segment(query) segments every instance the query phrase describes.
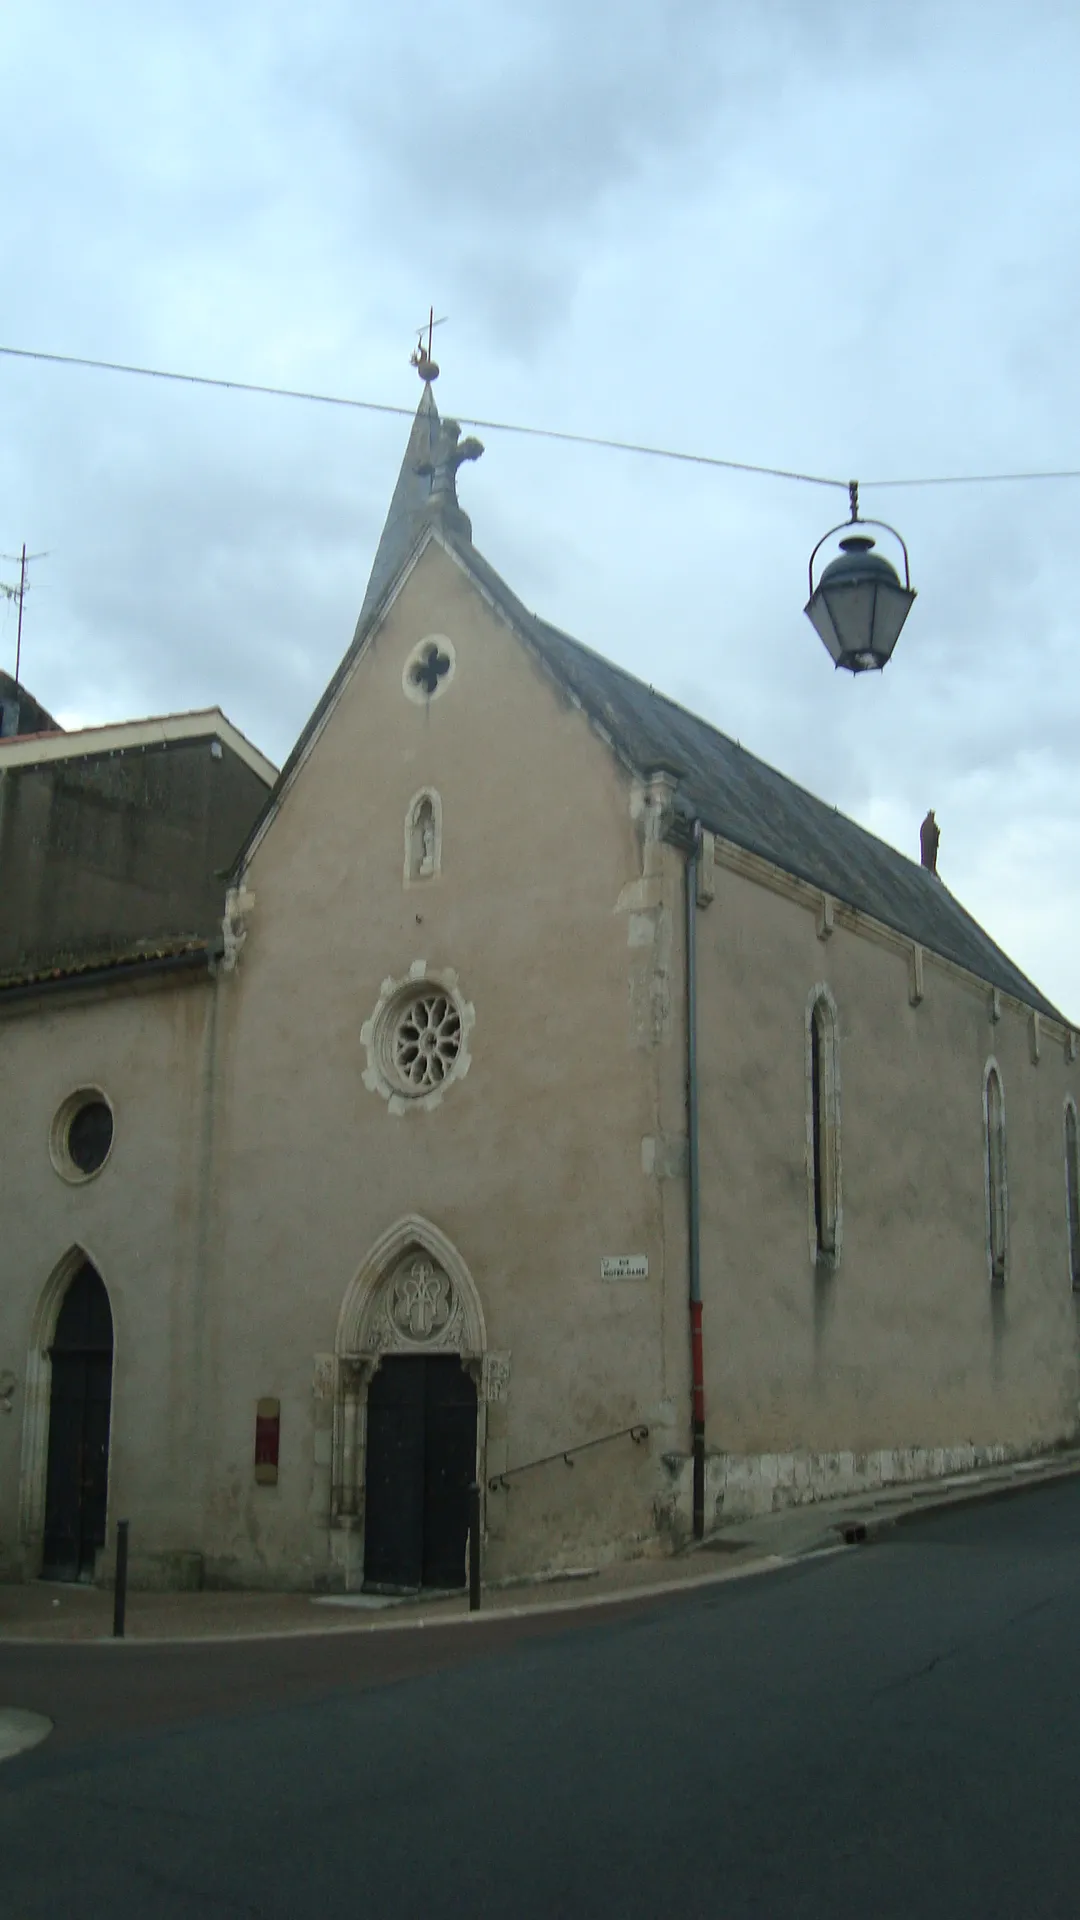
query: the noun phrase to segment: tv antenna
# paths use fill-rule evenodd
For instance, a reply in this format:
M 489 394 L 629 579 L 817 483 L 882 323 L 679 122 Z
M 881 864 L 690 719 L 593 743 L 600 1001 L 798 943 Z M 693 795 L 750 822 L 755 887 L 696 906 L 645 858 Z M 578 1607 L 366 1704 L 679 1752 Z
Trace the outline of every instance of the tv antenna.
M 30 563 L 41 558 L 47 557 L 46 553 L 28 554 L 24 541 L 20 555 L 0 555 L 0 559 L 18 564 L 20 569 L 18 585 L 0 582 L 0 596 L 17 603 L 18 611 L 15 680 L 18 685 L 20 679 L 21 649 L 24 603 L 29 587 L 27 572 Z

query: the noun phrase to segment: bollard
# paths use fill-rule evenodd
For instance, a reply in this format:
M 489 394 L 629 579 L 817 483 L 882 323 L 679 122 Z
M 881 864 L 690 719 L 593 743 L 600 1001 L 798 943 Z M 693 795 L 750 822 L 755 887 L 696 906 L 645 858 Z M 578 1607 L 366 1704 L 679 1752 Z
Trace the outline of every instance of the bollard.
M 124 1637 L 125 1623 L 129 1521 L 123 1519 L 117 1523 L 117 1542 L 114 1592 L 113 1637 L 118 1638 Z
M 481 1600 L 480 1486 L 474 1481 L 469 1488 L 469 1611 L 474 1612 L 480 1610 Z

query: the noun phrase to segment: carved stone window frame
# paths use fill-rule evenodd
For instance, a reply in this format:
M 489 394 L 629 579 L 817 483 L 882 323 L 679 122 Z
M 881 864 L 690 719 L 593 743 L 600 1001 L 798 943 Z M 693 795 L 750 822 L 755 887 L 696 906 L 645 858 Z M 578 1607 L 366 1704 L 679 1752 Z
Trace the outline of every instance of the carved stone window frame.
M 100 1177 L 109 1163 L 115 1144 L 116 1117 L 112 1101 L 102 1087 L 88 1082 L 69 1093 L 61 1103 L 52 1120 L 49 1136 L 49 1153 L 54 1170 L 68 1185 L 81 1186 Z M 69 1144 L 69 1137 L 73 1124 L 84 1109 L 99 1105 L 107 1109 L 110 1121 L 110 1133 L 107 1147 L 99 1163 L 88 1169 L 81 1168 L 73 1158 Z
M 384 979 L 377 1004 L 361 1029 L 361 1040 L 367 1051 L 368 1061 L 362 1077 L 365 1086 L 386 1100 L 389 1114 L 400 1116 L 411 1110 L 432 1110 L 439 1106 L 449 1086 L 465 1077 L 471 1065 L 470 1038 L 475 1022 L 475 1008 L 460 995 L 457 972 L 452 969 L 429 970 L 426 960 L 416 960 L 403 979 Z M 445 994 L 453 1004 L 460 1021 L 460 1041 L 458 1052 L 440 1084 L 423 1093 L 408 1094 L 396 1081 L 388 1067 L 387 1044 L 396 1020 L 420 985 L 427 985 Z

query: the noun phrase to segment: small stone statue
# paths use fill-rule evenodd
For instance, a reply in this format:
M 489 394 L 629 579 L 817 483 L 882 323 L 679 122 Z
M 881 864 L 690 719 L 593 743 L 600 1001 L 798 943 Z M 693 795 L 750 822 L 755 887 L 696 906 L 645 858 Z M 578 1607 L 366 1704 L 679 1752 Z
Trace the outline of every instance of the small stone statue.
M 426 877 L 434 873 L 435 855 L 435 830 L 431 806 L 428 802 L 421 811 L 420 830 L 420 857 L 419 872 L 421 877 Z
M 424 798 L 418 803 L 412 819 L 410 872 L 413 880 L 431 877 L 435 872 L 436 836 L 433 805 L 429 798 Z
M 921 825 L 920 831 L 921 865 L 932 873 L 937 874 L 937 857 L 940 838 L 940 830 L 936 822 L 934 811 L 930 809 Z

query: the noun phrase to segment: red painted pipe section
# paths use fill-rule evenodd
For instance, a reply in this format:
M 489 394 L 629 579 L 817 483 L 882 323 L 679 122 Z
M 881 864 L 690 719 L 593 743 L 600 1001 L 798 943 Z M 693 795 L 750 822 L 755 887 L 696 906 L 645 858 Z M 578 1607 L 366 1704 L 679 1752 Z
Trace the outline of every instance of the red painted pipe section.
M 693 1534 L 695 1539 L 703 1539 L 705 1529 L 705 1411 L 702 1318 L 702 1302 L 698 1300 L 690 1302 L 690 1314 L 692 1357 L 692 1448 L 693 1470 Z
M 700 1422 L 703 1431 L 705 1418 L 702 1321 L 702 1301 L 696 1300 L 690 1303 L 691 1338 L 692 1346 L 692 1379 L 693 1395 L 692 1410 L 695 1430 Z

